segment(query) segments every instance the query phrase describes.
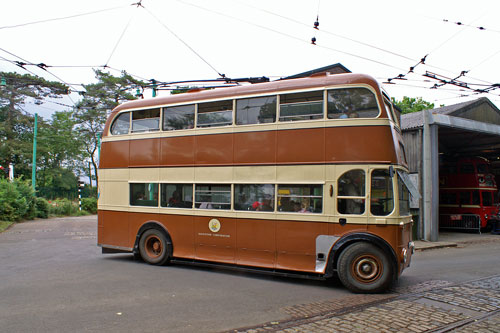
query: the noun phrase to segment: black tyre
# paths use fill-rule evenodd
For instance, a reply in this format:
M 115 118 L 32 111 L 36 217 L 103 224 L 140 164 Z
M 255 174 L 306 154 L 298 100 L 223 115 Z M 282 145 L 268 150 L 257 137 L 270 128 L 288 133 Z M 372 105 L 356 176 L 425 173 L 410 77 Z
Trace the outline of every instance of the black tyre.
M 338 275 L 343 285 L 350 290 L 356 293 L 377 293 L 385 291 L 389 288 L 393 281 L 394 277 L 393 266 L 389 257 L 385 252 L 378 247 L 372 244 L 364 242 L 358 242 L 348 246 L 340 255 L 337 264 L 337 269 Z
M 141 256 L 144 261 L 150 264 L 155 265 L 164 265 L 168 263 L 170 259 L 169 246 L 167 239 L 164 233 L 159 230 L 155 229 L 147 229 L 142 235 L 139 242 L 139 251 Z

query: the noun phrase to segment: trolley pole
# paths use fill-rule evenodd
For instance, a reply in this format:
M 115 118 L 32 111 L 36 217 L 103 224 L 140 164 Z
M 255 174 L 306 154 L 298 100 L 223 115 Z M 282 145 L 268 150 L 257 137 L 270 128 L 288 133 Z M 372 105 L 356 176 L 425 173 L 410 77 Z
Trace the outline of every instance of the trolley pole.
M 36 160 L 37 132 L 37 121 L 38 117 L 36 112 L 34 115 L 34 127 L 33 146 L 33 153 L 32 172 L 32 187 L 35 191 L 36 194 Z

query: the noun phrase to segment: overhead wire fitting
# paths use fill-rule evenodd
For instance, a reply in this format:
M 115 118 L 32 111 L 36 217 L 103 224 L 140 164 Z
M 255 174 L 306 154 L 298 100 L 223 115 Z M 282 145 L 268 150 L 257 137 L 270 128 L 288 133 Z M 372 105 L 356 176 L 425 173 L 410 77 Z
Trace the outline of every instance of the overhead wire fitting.
M 428 54 L 421 58 L 420 61 L 418 63 L 410 67 L 406 74 L 400 74 L 395 77 L 391 78 L 388 78 L 386 82 L 383 83 L 390 84 L 395 84 L 391 81 L 396 80 L 407 80 L 406 76 L 411 73 L 414 73 L 415 68 L 420 65 L 423 64 L 425 65 L 425 62 L 427 58 Z
M 500 31 L 487 28 L 486 28 L 483 26 L 478 26 L 467 24 L 464 23 L 460 21 L 454 22 L 447 19 L 443 19 L 442 21 L 446 23 L 449 23 L 454 24 L 458 26 L 463 26 L 477 29 L 481 31 L 488 31 L 493 32 L 500 33 Z

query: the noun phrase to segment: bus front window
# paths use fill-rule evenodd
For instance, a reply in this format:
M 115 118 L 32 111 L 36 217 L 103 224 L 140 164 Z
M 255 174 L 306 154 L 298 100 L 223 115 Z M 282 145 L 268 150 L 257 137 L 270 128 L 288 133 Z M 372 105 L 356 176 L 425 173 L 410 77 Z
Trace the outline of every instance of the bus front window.
M 398 181 L 399 203 L 399 212 L 400 216 L 406 216 L 410 215 L 410 210 L 409 201 L 410 203 L 409 191 L 406 185 L 401 177 L 399 173 L 398 174 Z
M 378 216 L 386 216 L 392 213 L 394 209 L 394 205 L 393 182 L 388 169 L 377 169 L 372 172 L 371 181 L 371 189 L 370 210 L 371 214 Z

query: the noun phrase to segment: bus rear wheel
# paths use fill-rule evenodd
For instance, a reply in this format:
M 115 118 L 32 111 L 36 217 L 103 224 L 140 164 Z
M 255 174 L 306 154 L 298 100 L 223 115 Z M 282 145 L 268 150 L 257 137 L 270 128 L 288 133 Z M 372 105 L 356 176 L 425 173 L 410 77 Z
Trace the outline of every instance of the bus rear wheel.
M 364 242 L 359 242 L 350 245 L 341 253 L 337 265 L 337 270 L 339 278 L 345 287 L 354 292 L 359 293 L 375 293 L 382 292 L 388 289 L 393 280 L 393 269 L 390 260 L 384 251 L 372 244 Z
M 142 258 L 146 262 L 153 265 L 164 265 L 168 263 L 170 259 L 169 247 L 168 246 L 167 238 L 164 233 L 159 230 L 155 229 L 147 229 L 142 235 L 139 242 L 139 251 Z

